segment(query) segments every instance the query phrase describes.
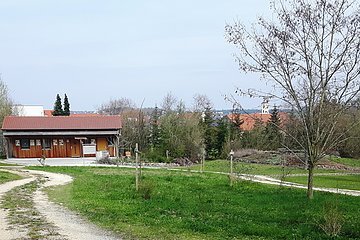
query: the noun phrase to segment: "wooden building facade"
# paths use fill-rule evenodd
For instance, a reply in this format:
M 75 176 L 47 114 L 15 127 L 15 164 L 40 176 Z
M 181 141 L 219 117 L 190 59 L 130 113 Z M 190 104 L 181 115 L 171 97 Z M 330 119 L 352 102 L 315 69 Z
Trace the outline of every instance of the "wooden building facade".
M 43 156 L 47 158 L 93 157 L 99 151 L 107 151 L 110 156 L 118 156 L 118 143 L 121 133 L 121 121 L 120 116 L 86 116 L 76 117 L 72 116 L 44 117 L 27 117 L 9 116 L 4 119 L 2 130 L 6 141 L 7 154 L 8 158 L 39 158 Z

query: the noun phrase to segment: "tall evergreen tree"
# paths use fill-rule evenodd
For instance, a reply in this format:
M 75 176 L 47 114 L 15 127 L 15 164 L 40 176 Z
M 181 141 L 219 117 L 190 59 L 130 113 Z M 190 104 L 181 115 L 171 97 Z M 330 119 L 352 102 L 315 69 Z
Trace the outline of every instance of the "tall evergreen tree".
M 53 112 L 52 115 L 55 116 L 62 116 L 63 114 L 62 104 L 60 95 L 58 94 L 57 93 L 56 100 L 54 106 Z
M 63 114 L 65 116 L 69 116 L 70 114 L 70 103 L 69 103 L 67 95 L 65 94 L 64 100 L 64 104 L 62 105 L 64 105 Z
M 277 109 L 275 105 L 273 109 L 272 108 L 271 116 L 268 122 L 267 123 L 265 130 L 266 142 L 266 148 L 270 150 L 274 150 L 280 147 L 281 147 L 282 135 L 279 129 L 280 125 L 280 121 L 278 109 Z
M 205 150 L 207 154 L 207 158 L 210 159 L 214 159 L 218 157 L 219 156 L 218 141 L 217 134 L 218 136 L 218 131 L 216 122 L 214 118 L 214 114 L 211 108 L 206 106 L 203 116 L 202 120 L 201 125 L 203 128 Z
M 156 105 L 151 115 L 150 130 L 150 141 L 151 147 L 158 147 L 160 143 L 160 124 L 159 126 L 160 111 L 158 107 Z

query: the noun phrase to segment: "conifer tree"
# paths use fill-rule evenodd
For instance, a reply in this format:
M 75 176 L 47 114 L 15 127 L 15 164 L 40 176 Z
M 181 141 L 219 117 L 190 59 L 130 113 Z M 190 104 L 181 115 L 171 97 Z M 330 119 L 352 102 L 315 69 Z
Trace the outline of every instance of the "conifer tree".
M 266 148 L 271 149 L 269 150 L 274 150 L 280 147 L 281 145 L 282 137 L 281 133 L 279 129 L 280 125 L 280 121 L 279 114 L 278 110 L 276 106 L 273 107 L 270 118 L 267 124 L 265 129 L 266 141 Z
M 218 145 L 217 140 L 218 131 L 216 122 L 214 118 L 214 114 L 211 108 L 210 107 L 206 107 L 204 112 L 202 121 L 200 125 L 202 126 L 203 130 L 203 134 L 205 149 L 207 156 L 208 159 L 214 159 L 218 157 L 219 155 Z
M 70 114 L 70 103 L 69 103 L 67 95 L 65 93 L 64 102 L 64 106 L 63 115 L 65 116 L 69 116 Z
M 56 100 L 54 106 L 53 112 L 52 115 L 55 116 L 62 116 L 63 114 L 62 104 L 60 95 L 58 94 L 57 93 Z
M 155 108 L 151 115 L 150 129 L 151 133 L 150 139 L 150 143 L 152 146 L 153 147 L 158 147 L 160 143 L 160 124 L 159 126 L 160 111 L 156 105 Z

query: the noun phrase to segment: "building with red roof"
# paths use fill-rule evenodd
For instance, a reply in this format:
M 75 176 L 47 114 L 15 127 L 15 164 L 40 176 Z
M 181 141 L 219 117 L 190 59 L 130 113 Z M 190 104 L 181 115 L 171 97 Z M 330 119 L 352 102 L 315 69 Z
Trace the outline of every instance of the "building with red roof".
M 117 143 L 120 137 L 122 125 L 120 116 L 83 116 L 71 116 L 43 117 L 9 116 L 4 119 L 2 128 L 3 134 L 6 140 L 7 154 L 8 158 L 39 158 L 43 156 L 47 158 L 66 157 L 80 157 L 95 156 L 97 151 L 108 151 L 111 156 L 118 156 Z
M 241 122 L 240 128 L 244 131 L 249 131 L 253 130 L 256 125 L 256 123 L 259 123 L 264 125 L 270 120 L 271 116 L 271 114 L 267 113 L 251 113 L 249 114 L 230 114 L 229 113 L 228 118 L 233 121 Z M 278 115 L 282 124 L 286 123 L 288 119 L 288 114 L 285 112 L 279 112 Z

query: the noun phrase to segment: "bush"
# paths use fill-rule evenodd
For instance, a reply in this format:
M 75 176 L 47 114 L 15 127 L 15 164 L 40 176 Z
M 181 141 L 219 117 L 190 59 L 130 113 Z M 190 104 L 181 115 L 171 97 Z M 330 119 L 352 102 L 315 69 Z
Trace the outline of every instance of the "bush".
M 168 160 L 165 155 L 165 154 L 158 150 L 150 150 L 146 152 L 142 155 L 142 158 L 148 160 L 146 161 L 152 162 L 165 163 L 170 162 L 170 159 Z
M 324 211 L 323 216 L 322 223 L 319 224 L 320 227 L 328 236 L 335 237 L 339 235 L 344 222 L 344 219 L 342 214 L 338 208 L 338 204 L 335 202 L 329 202 L 324 205 Z
M 148 200 L 151 198 L 152 193 L 154 189 L 154 184 L 152 182 L 144 180 L 141 180 L 139 184 L 139 193 L 143 199 Z

